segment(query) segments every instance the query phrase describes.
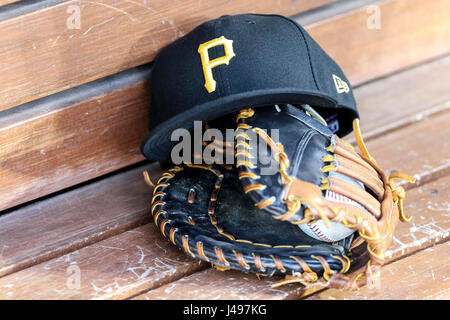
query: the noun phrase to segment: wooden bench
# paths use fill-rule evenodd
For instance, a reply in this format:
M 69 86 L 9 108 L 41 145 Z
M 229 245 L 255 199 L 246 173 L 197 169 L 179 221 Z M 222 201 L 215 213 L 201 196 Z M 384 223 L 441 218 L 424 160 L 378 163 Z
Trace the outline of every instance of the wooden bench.
M 353 0 L 349 1 L 313 0 L 206 1 L 142 0 L 65 1 L 47 0 L 31 3 L 14 0 L 0 0 L 0 111 L 0 299 L 357 299 L 449 299 L 449 220 L 450 148 L 448 144 L 450 115 L 450 2 L 446 0 Z M 382 287 L 379 291 L 363 288 L 357 292 L 327 289 L 318 284 L 309 287 L 293 284 L 273 289 L 269 286 L 280 278 L 258 278 L 254 275 L 231 271 L 221 272 L 188 257 L 165 239 L 153 223 L 149 209 L 152 191 L 144 182 L 142 172 L 147 169 L 154 178 L 162 172 L 157 164 L 147 162 L 139 152 L 139 144 L 147 132 L 148 107 L 150 103 L 149 78 L 152 60 L 160 48 L 186 33 L 201 22 L 223 15 L 245 12 L 278 13 L 290 16 L 302 24 L 343 69 L 354 87 L 361 118 L 362 130 L 370 152 L 383 168 L 413 174 L 417 179 L 416 185 L 407 185 L 406 211 L 413 216 L 413 222 L 400 224 L 388 254 L 389 260 L 382 270 Z M 380 29 L 370 23 L 379 14 Z M 74 23 L 78 9 L 80 25 Z

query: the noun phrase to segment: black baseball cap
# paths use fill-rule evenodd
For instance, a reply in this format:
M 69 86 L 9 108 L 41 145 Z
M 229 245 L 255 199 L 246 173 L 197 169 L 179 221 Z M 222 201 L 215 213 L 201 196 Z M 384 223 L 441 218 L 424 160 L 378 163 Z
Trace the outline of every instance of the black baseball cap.
M 149 133 L 141 144 L 141 151 L 149 160 L 167 160 L 174 144 L 171 140 L 171 135 L 174 130 L 180 128 L 191 130 L 195 120 L 208 121 L 245 108 L 287 103 L 292 104 L 308 104 L 316 109 L 324 119 L 332 118 L 338 122 L 337 135 L 342 136 L 352 131 L 352 121 L 359 116 L 351 86 L 340 68 L 320 47 L 301 26 L 291 19 L 278 15 L 241 14 L 243 15 L 228 15 L 203 23 L 189 33 L 162 49 L 155 59 L 152 67 L 151 80 L 152 100 L 150 110 Z

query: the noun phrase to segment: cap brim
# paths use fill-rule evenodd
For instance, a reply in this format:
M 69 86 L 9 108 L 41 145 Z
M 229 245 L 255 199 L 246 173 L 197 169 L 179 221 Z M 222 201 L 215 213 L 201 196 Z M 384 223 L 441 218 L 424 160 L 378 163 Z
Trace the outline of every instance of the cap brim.
M 145 138 L 141 145 L 141 151 L 145 157 L 151 160 L 166 160 L 170 155 L 171 149 L 176 142 L 172 142 L 170 138 L 174 130 L 181 128 L 192 130 L 194 121 L 201 121 L 206 122 L 227 114 L 238 111 L 245 108 L 255 108 L 275 104 L 282 104 L 286 103 L 295 104 L 309 104 L 317 107 L 332 108 L 336 108 L 336 101 L 330 97 L 326 96 L 319 92 L 313 92 L 301 91 L 297 89 L 278 89 L 274 90 L 261 90 L 231 95 L 202 104 L 177 115 L 154 128 Z M 352 111 L 348 109 L 344 111 Z

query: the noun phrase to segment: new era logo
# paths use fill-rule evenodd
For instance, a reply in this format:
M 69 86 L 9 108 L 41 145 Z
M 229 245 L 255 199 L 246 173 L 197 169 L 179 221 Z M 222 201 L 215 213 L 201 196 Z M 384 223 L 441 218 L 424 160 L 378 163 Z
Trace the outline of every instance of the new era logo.
M 333 76 L 332 74 L 334 82 L 337 92 L 338 93 L 347 93 L 350 91 L 349 87 L 347 83 L 337 76 L 333 74 Z

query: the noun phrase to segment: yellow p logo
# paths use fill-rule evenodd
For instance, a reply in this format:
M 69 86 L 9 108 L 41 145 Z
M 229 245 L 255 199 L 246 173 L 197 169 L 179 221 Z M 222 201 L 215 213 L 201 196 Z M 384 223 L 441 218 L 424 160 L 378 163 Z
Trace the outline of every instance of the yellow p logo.
M 224 64 L 228 65 L 230 60 L 235 56 L 232 45 L 233 41 L 229 40 L 222 36 L 199 45 L 198 52 L 200 54 L 205 81 L 205 87 L 208 93 L 215 91 L 216 87 L 216 82 L 213 77 L 212 69 L 219 65 Z M 225 55 L 211 60 L 209 58 L 208 50 L 213 47 L 223 45 L 225 53 Z

